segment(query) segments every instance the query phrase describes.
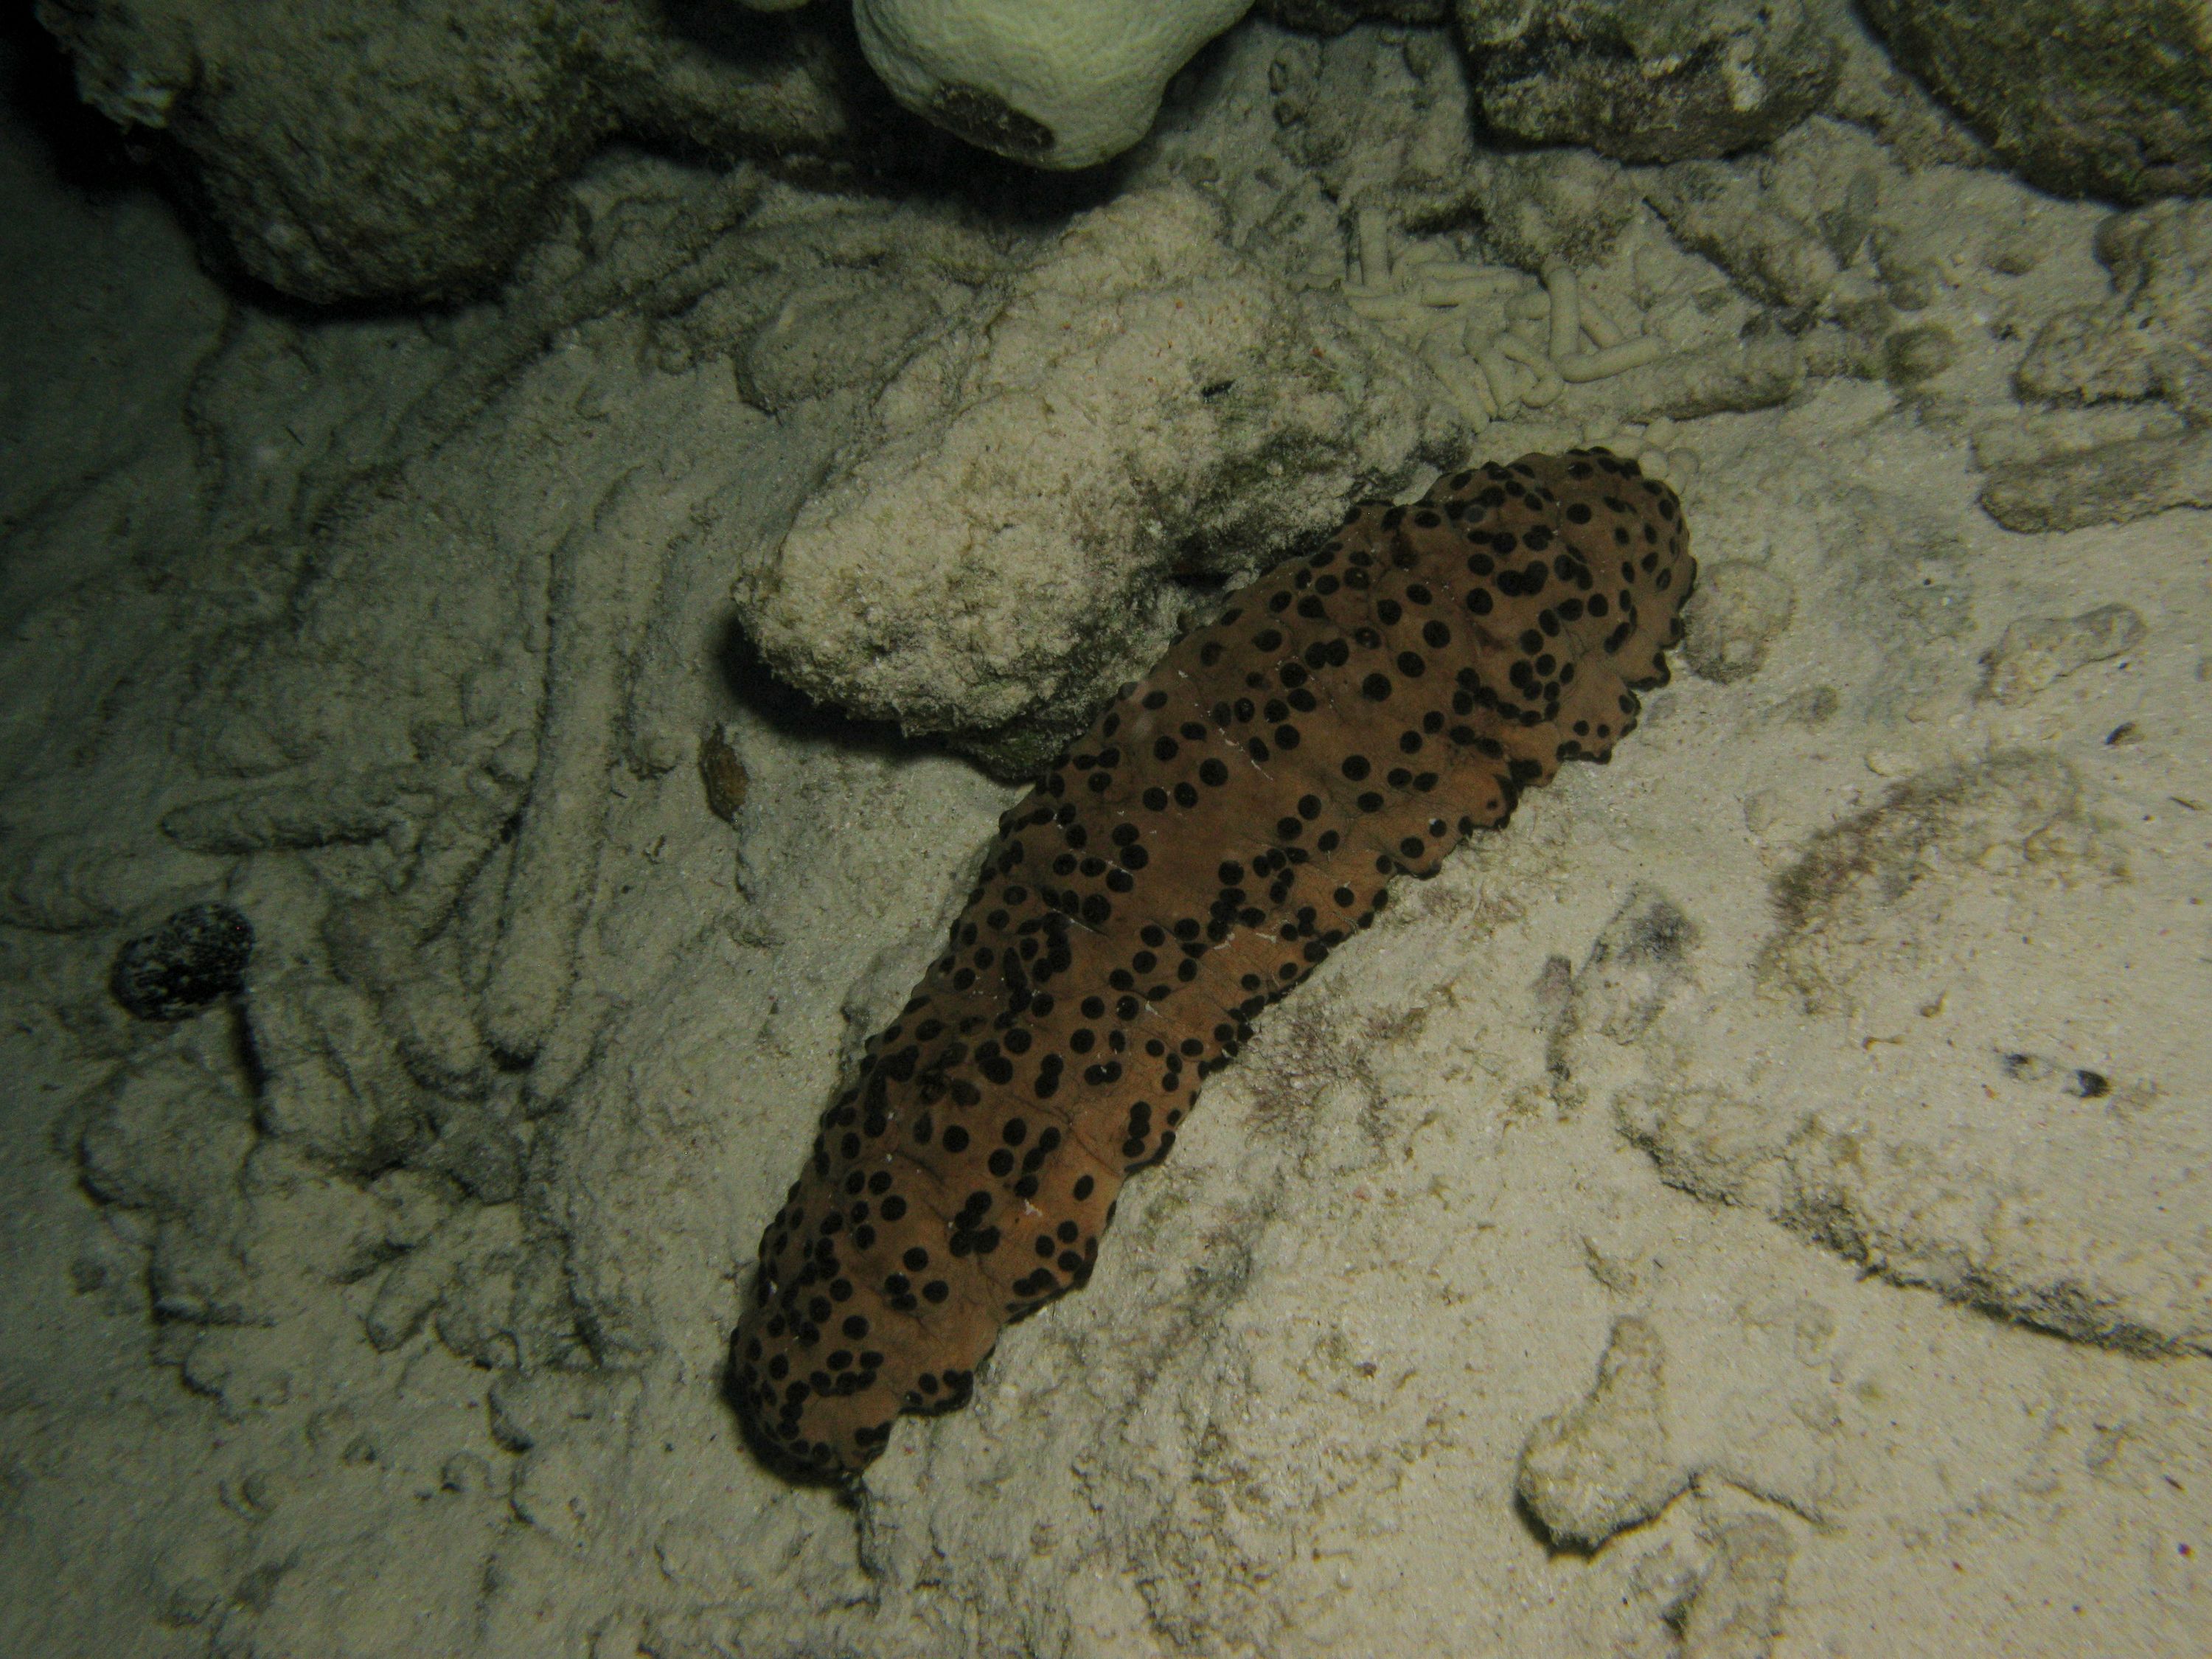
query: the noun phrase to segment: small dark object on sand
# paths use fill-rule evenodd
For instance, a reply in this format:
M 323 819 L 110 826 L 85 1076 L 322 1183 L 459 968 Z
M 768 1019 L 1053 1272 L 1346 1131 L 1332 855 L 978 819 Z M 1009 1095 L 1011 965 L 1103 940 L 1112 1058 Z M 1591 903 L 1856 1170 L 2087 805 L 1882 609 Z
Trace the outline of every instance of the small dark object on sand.
M 109 981 L 112 995 L 127 1012 L 142 1019 L 161 1021 L 180 1020 L 220 998 L 240 991 L 254 940 L 251 926 L 243 914 L 226 904 L 210 902 L 179 910 L 155 929 L 129 940 L 118 955 Z

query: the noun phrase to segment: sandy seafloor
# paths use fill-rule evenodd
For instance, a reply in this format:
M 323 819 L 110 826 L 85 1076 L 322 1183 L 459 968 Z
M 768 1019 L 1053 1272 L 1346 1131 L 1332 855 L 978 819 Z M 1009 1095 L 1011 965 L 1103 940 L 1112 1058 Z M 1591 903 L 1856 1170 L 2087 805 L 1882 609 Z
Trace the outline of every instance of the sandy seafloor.
M 316 319 L 220 287 L 155 191 L 56 155 L 55 129 L 11 119 L 0 161 L 5 418 L 0 654 L 0 1650 L 11 1655 L 2192 1655 L 2212 1635 L 2212 514 L 2185 508 L 2049 534 L 2003 530 L 1977 503 L 1990 459 L 2026 421 L 2010 379 L 2041 318 L 2112 299 L 2092 240 L 2106 209 L 2046 200 L 1996 173 L 1915 167 L 1882 205 L 1934 261 L 1933 320 L 1957 349 L 1934 374 L 1815 374 L 1783 402 L 1650 427 L 1591 387 L 1468 440 L 1483 459 L 1607 437 L 1676 482 L 1718 605 L 1610 768 L 1571 767 L 1266 1017 L 1164 1166 L 1132 1186 L 1093 1284 L 1009 1333 L 963 1413 L 902 1424 L 857 1503 L 779 1480 L 742 1448 L 717 1386 L 739 1285 L 845 1056 L 904 997 L 1014 789 L 945 747 L 804 708 L 732 648 L 732 586 L 778 544 L 872 394 L 866 368 L 765 390 L 700 337 L 668 341 L 675 254 L 595 287 L 580 278 L 623 245 L 573 228 L 663 214 L 699 248 L 772 222 L 799 312 L 821 203 L 786 184 L 733 208 L 712 173 L 617 155 L 586 170 L 568 231 L 503 300 L 445 318 Z M 129 1018 L 107 994 L 117 948 L 182 905 L 220 898 L 257 936 L 246 994 L 169 1025 Z M 1127 190 L 1273 167 L 1229 52 L 1130 170 Z M 1588 280 L 1686 319 L 1745 310 L 1724 274 L 1674 248 L 1647 210 Z M 710 811 L 698 757 L 713 732 L 749 783 L 731 822 Z

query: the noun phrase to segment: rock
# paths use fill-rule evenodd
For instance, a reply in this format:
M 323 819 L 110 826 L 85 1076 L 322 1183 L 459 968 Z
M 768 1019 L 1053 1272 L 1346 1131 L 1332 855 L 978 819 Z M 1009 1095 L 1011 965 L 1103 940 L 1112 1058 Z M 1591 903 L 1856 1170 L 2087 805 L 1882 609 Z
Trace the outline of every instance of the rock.
M 128 941 L 118 954 L 111 974 L 110 988 L 118 1003 L 137 1018 L 155 1021 L 177 1021 L 224 997 L 241 991 L 253 944 L 253 930 L 245 916 L 228 904 L 204 903 L 177 911 L 158 927 Z
M 170 810 L 161 819 L 162 832 L 179 846 L 204 854 L 230 855 L 282 848 L 289 850 L 373 842 L 390 833 L 403 816 L 400 802 L 410 782 L 401 771 L 359 768 L 342 775 L 319 776 L 306 782 L 288 779 L 257 783 L 222 795 L 196 800 Z
M 1796 339 L 1780 329 L 1767 328 L 1748 332 L 1741 341 L 1722 341 L 1692 350 L 1680 352 L 1620 376 L 1620 403 L 1629 418 L 1646 420 L 1662 416 L 1679 421 L 1774 406 L 1787 401 L 1804 383 L 1807 374 L 1806 356 Z
M 1309 170 L 1336 202 L 1382 213 L 1401 227 L 1457 225 L 1481 209 L 1485 159 L 1477 146 L 1466 77 L 1449 38 L 1438 32 L 1394 33 L 1367 29 L 1328 40 L 1288 39 L 1273 52 L 1268 80 L 1278 146 L 1303 170 Z
M 1641 883 L 1630 894 L 1595 940 L 1586 962 L 1572 980 L 1570 1011 L 1574 1027 L 1598 1031 L 1617 1043 L 1627 1044 L 1638 1039 L 1690 977 L 1689 962 L 1700 938 L 1698 927 L 1672 900 Z
M 2022 533 L 2064 532 L 2095 525 L 2126 523 L 2178 507 L 2212 507 L 2212 432 L 2197 430 L 2173 436 L 2154 436 L 2107 443 L 2088 450 L 1998 467 L 1990 472 L 1978 501 L 1985 511 L 2003 527 Z
M 279 291 L 318 303 L 449 300 L 495 283 L 538 225 L 550 189 L 608 137 L 621 133 L 720 149 L 836 149 L 854 136 L 855 118 L 832 34 L 817 21 L 741 18 L 680 36 L 647 0 L 435 0 L 425 5 L 293 0 L 252 8 L 189 7 L 176 0 L 42 0 L 38 16 L 75 59 L 81 95 L 115 121 L 149 139 L 164 164 L 184 176 L 222 261 Z
M 1941 267 L 1932 250 L 1920 239 L 1893 225 L 1877 226 L 1870 235 L 1870 248 L 1883 283 L 1884 296 L 1895 310 L 1906 313 L 1923 311 L 1934 305 L 1945 289 Z
M 1901 179 L 1894 164 L 1863 131 L 1826 119 L 1808 122 L 1765 153 L 1740 161 L 1689 161 L 1669 166 L 1646 181 L 1645 196 L 1679 241 L 1721 266 L 1756 299 L 1806 314 L 1817 310 L 1873 230 L 1886 191 Z
M 1780 1633 L 1794 1546 L 1785 1528 L 1773 1518 L 1754 1516 L 1728 1522 L 1714 1538 L 1715 1555 L 1679 1620 L 1684 1659 L 1765 1659 Z
M 1176 185 L 1134 193 L 1079 219 L 971 317 L 932 338 L 891 380 L 766 566 L 742 576 L 735 597 L 740 618 L 768 664 L 811 696 L 854 714 L 942 734 L 1009 773 L 1032 770 L 1084 723 L 1098 694 L 1156 657 L 1196 596 L 1173 576 L 1225 579 L 1273 563 L 1293 538 L 1333 527 L 1358 489 L 1401 474 L 1417 451 L 1444 462 L 1462 452 L 1465 430 L 1408 356 L 1318 297 L 1293 293 L 1231 249 L 1218 209 L 1192 190 Z
M 719 0 L 616 0 L 589 15 L 595 58 L 591 74 L 615 112 L 619 131 L 700 154 L 842 156 L 880 153 L 890 101 L 855 47 L 842 21 L 831 21 L 829 8 L 813 6 L 787 19 L 746 15 Z
M 1794 993 L 1808 1014 L 1853 1010 L 1859 981 L 1881 971 L 1882 953 L 1864 949 L 1868 939 L 1907 922 L 1906 895 L 1922 885 L 1931 906 L 1948 902 L 1945 878 L 1960 871 L 2001 870 L 2033 836 L 2057 822 L 2083 824 L 2079 779 L 2064 762 L 2050 754 L 2025 750 L 2002 753 L 1978 765 L 1947 765 L 1907 778 L 1892 788 L 1882 803 L 1814 836 L 1806 853 L 1776 880 L 1775 907 L 1782 925 L 1763 949 L 1759 970 L 1768 988 Z
M 185 1218 L 200 1233 L 224 1237 L 241 1225 L 243 1209 L 239 1172 L 255 1138 L 252 1104 L 222 1042 L 188 1027 L 167 1035 L 113 1079 L 92 1102 L 77 1146 L 86 1189 L 102 1202 Z
M 1949 331 L 1940 324 L 1930 324 L 1899 331 L 1889 336 L 1883 344 L 1884 366 L 1887 380 L 1900 392 L 1909 391 L 1941 376 L 1958 362 L 1959 349 Z
M 882 272 L 831 271 L 807 290 L 794 295 L 748 335 L 734 357 L 738 384 L 747 403 L 772 414 L 853 386 L 880 386 L 910 348 L 911 340 L 938 315 L 927 293 L 915 287 L 884 280 Z
M 1772 1121 L 1760 1108 L 1717 1086 L 1664 1090 L 1625 1089 L 1613 1101 L 1616 1124 L 1625 1139 L 1649 1154 L 1666 1183 L 1712 1201 L 1732 1204 L 1747 1202 L 1771 1190 L 1769 1169 L 1779 1158 Z
M 191 177 L 194 197 L 221 229 L 227 251 L 252 277 L 312 301 L 448 295 L 483 284 L 505 265 L 533 224 L 544 191 L 595 144 L 605 126 L 558 0 L 510 7 L 487 0 L 445 0 L 372 23 L 356 9 L 291 3 L 244 11 L 112 4 L 92 7 L 41 6 L 40 15 L 76 58 L 82 94 L 118 123 L 161 134 L 166 158 Z
M 325 1166 L 363 1176 L 390 1167 L 415 1152 L 425 1139 L 427 1107 L 422 1091 L 407 1073 L 366 995 L 325 980 L 310 965 L 281 963 L 257 975 L 247 1012 L 253 1052 L 264 1076 L 256 1109 L 264 1130 Z
M 2188 424 L 2176 411 L 2163 404 L 2139 403 L 2041 409 L 1992 422 L 1975 430 L 1972 441 L 1973 463 L 1984 471 L 2047 460 L 2063 454 L 2085 453 L 2112 443 L 2150 438 L 2170 439 L 2185 433 Z
M 2063 310 L 2044 325 L 2016 373 L 2015 388 L 2024 398 L 2063 404 L 2162 398 L 2197 424 L 2212 422 L 2212 203 L 2170 201 L 2112 217 L 2100 228 L 2095 242 L 2099 256 L 2112 274 L 2118 307 Z
M 2169 923 L 2172 901 L 2129 877 L 2129 829 L 2058 751 L 2024 748 L 1901 776 L 1881 801 L 1807 837 L 1772 883 L 1776 931 L 1757 953 L 1741 1027 L 1721 1031 L 1680 998 L 1656 1015 L 1640 1074 L 1611 1095 L 1616 1122 L 1670 1186 L 1757 1212 L 1874 1273 L 2083 1342 L 2135 1353 L 2197 1352 L 2212 1343 L 2204 1238 L 2183 1194 L 2203 1157 L 2203 1127 L 2179 1103 L 2207 1062 L 2187 976 L 2146 959 L 2142 940 Z M 1599 1096 L 1611 1056 L 1586 1039 L 1566 1055 L 1577 1082 Z M 2126 996 L 2141 1036 L 2112 1042 L 2106 1009 Z M 2069 971 L 2023 998 L 2039 963 L 2063 953 Z M 2130 1162 L 2149 1133 L 2166 1136 L 2167 1157 Z
M 2212 368 L 2204 368 L 2209 347 L 2212 347 L 2212 201 L 2160 201 L 2152 207 L 2114 216 L 2097 228 L 2097 251 L 2136 324 L 2153 335 L 2152 350 L 2159 362 L 2159 380 L 2168 400 L 2200 418 L 2212 418 Z
M 511 1209 L 466 1206 L 448 1218 L 432 1236 L 399 1256 L 389 1267 L 363 1320 L 364 1334 L 378 1352 L 390 1352 L 412 1339 L 428 1319 L 439 1310 L 448 1292 L 465 1278 L 474 1283 L 477 1264 L 500 1250 L 513 1249 L 514 1212 Z
M 1522 1453 L 1516 1484 L 1520 1497 L 1556 1542 L 1592 1551 L 1618 1533 L 1653 1519 L 1688 1483 L 1690 1474 L 1670 1455 L 1665 1417 L 1664 1349 L 1657 1333 L 1645 1320 L 1625 1316 L 1614 1325 L 1595 1388 L 1580 1403 L 1537 1425 Z
M 252 1216 L 242 1173 L 256 1138 L 254 1105 L 227 1042 L 202 1036 L 202 1027 L 180 1027 L 137 1058 L 93 1098 L 76 1144 L 84 1189 L 102 1204 L 145 1212 L 150 1235 L 146 1284 L 160 1316 L 194 1323 L 236 1322 L 249 1318 L 256 1297 L 240 1251 Z
M 1936 166 L 1990 167 L 1996 163 L 1988 147 L 1917 81 L 1900 69 L 1869 29 L 1858 8 L 1834 9 L 1830 19 L 1844 42 L 1844 58 L 1836 87 L 1826 106 L 1828 112 L 1875 133 L 1899 161 L 1916 169 Z
M 2093 663 L 2110 659 L 2135 647 L 2148 631 L 2141 617 L 2128 605 L 2110 603 L 2072 617 L 2025 617 L 2009 623 L 1996 645 L 1983 655 L 1985 679 L 1980 695 L 2008 706 L 2023 703 L 2061 678 Z
M 1528 144 L 1583 144 L 1624 161 L 1654 162 L 1718 157 L 1766 143 L 1819 107 L 1834 85 L 1843 60 L 1842 42 L 1817 9 L 1792 0 L 1757 7 L 1725 0 L 1456 0 L 1480 113 L 1495 131 Z
M 490 1057 L 464 991 L 454 981 L 427 963 L 417 942 L 386 910 L 370 902 L 335 907 L 325 922 L 324 938 L 337 976 L 373 999 L 410 1073 L 423 1087 L 462 1099 L 482 1092 Z
M 1684 647 L 1685 661 L 1698 676 L 1718 684 L 1734 684 L 1759 672 L 1773 641 L 1789 627 L 1795 606 L 1794 592 L 1787 579 L 1758 563 L 1729 559 L 1702 567 L 1698 591 L 1685 608 L 1688 631 Z
M 1959 0 L 1938 6 L 1911 0 L 1866 0 L 1865 13 L 1899 62 L 1955 107 L 2006 163 L 2043 190 L 2131 204 L 2212 191 L 2212 9 L 2204 0 L 2160 0 L 2119 8 L 2095 0 Z
M 162 849 L 105 837 L 89 836 L 73 825 L 43 836 L 10 837 L 5 886 L 0 886 L 0 919 L 9 925 L 52 933 L 85 933 L 108 927 L 132 913 L 145 913 L 165 901 L 173 902 L 179 889 L 200 884 L 194 872 Z
M 2100 228 L 2095 245 L 2126 307 L 2124 321 L 2143 341 L 2159 394 L 2196 422 L 2212 423 L 2212 202 L 2168 201 L 2112 218 Z
M 1483 155 L 1472 171 L 1486 242 L 1504 261 L 1528 270 L 1540 270 L 1547 259 L 1562 258 L 1579 266 L 1603 260 L 1637 213 L 1642 197 L 1629 174 L 1618 165 L 1582 149 Z
M 2145 400 L 2155 395 L 2158 382 L 2140 337 L 2115 318 L 2095 312 L 2070 308 L 2049 319 L 2039 331 L 2014 376 L 2014 389 L 2024 400 L 2064 404 Z

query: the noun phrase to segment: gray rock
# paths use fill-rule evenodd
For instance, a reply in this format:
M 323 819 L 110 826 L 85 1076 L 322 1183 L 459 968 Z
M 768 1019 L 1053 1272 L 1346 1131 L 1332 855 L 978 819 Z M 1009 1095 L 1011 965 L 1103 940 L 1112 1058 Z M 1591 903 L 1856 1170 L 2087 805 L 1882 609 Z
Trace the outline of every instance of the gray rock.
M 1788 401 L 1804 383 L 1808 374 L 1806 356 L 1796 339 L 1778 327 L 1761 326 L 1749 330 L 1740 341 L 1721 341 L 1691 350 L 1674 353 L 1656 363 L 1618 377 L 1617 395 L 1628 419 L 1648 420 L 1662 416 L 1680 421 L 1775 406 Z
M 2145 1006 L 2150 1028 L 2194 1036 L 2186 990 L 2139 970 L 2134 918 L 2166 920 L 2160 897 L 2138 898 L 2124 837 L 2081 774 L 2049 748 L 2000 750 L 1984 759 L 1937 765 L 1899 779 L 1880 802 L 1808 836 L 1772 883 L 1777 928 L 1753 964 L 1759 992 L 1740 1036 L 1686 1018 L 1696 998 L 1676 999 L 1654 1019 L 1642 1080 L 1612 1095 L 1617 1123 L 1669 1185 L 1757 1213 L 1898 1285 L 1919 1285 L 2008 1319 L 2124 1352 L 2185 1352 L 2211 1346 L 2202 1232 L 2176 1224 L 2191 1165 L 2172 1156 L 2126 1170 L 2122 1152 L 2142 1139 L 2141 1109 L 2203 1068 L 2184 1048 L 2155 1072 L 2069 1042 L 2118 984 Z M 2046 993 L 2054 1004 L 2019 1017 L 2033 963 L 2060 937 L 2082 958 Z M 1854 1083 L 1867 1030 L 1896 1032 L 1891 1085 Z M 1597 1093 L 1602 1075 L 1589 1045 L 1576 1074 Z M 2124 617 L 2090 623 L 2085 633 L 2108 641 L 2126 631 Z
M 2112 271 L 2118 304 L 2063 310 L 2045 324 L 2015 374 L 2014 388 L 2023 399 L 2059 408 L 2161 399 L 2194 430 L 2120 437 L 2077 452 L 2010 459 L 1991 469 L 1981 503 L 2001 524 L 2020 532 L 2067 530 L 2093 524 L 2126 522 L 2175 507 L 2212 504 L 2212 204 L 2172 201 L 2113 216 L 2098 232 L 2097 252 Z
M 155 1309 L 163 1317 L 198 1324 L 236 1323 L 255 1316 L 256 1296 L 240 1252 L 252 1217 L 242 1174 L 256 1136 L 253 1105 L 225 1040 L 188 1026 L 139 1054 L 91 1100 L 76 1145 L 84 1190 L 101 1204 L 143 1212 L 150 1236 L 146 1285 Z
M 1842 267 L 1834 252 L 1813 227 L 1786 211 L 1778 210 L 1756 170 L 1711 161 L 1686 161 L 1669 167 L 1650 185 L 1648 198 L 1680 242 L 1723 266 L 1756 298 L 1796 311 L 1813 311 L 1826 299 Z
M 239 1173 L 256 1137 L 252 1107 L 227 1052 L 228 1039 L 188 1028 L 146 1049 L 92 1098 L 78 1141 L 82 1179 L 88 1194 L 101 1202 L 185 1218 L 196 1231 L 211 1237 L 227 1237 L 244 1224 Z
M 2119 403 L 2163 398 L 2198 426 L 2212 422 L 2212 201 L 2160 201 L 2152 207 L 2112 216 L 2097 232 L 2097 255 L 2111 271 L 2118 304 L 2063 310 L 2042 326 L 2013 379 L 2013 387 L 2032 403 Z
M 1764 1516 L 1751 1516 L 1723 1525 L 1714 1540 L 1716 1554 L 1680 1620 L 1683 1659 L 1766 1659 L 1780 1633 L 1794 1545 L 1781 1522 Z
M 1766 988 L 1796 994 L 1808 1013 L 1847 1012 L 1861 1006 L 1866 981 L 1879 975 L 1881 953 L 1865 948 L 1876 924 L 1897 922 L 1905 896 L 1923 884 L 1940 904 L 1947 885 L 1965 884 L 1966 872 L 1998 860 L 1995 849 L 2017 846 L 2058 821 L 2084 823 L 2079 780 L 2069 766 L 2053 754 L 2014 750 L 1979 763 L 1934 768 L 1894 785 L 1882 802 L 1814 836 L 1803 855 L 1775 880 L 1775 905 L 1782 926 L 1764 948 L 1758 969 Z M 1940 866 L 1927 855 L 1938 846 L 1948 855 Z
M 1884 342 L 1884 366 L 1887 380 L 1901 392 L 1911 390 L 1941 376 L 1958 362 L 1959 349 L 1949 331 L 1941 325 L 1933 323 L 1895 331 Z
M 1902 180 L 1899 171 L 1867 133 L 1826 118 L 1807 122 L 1765 152 L 1735 161 L 1679 161 L 1649 176 L 1645 196 L 1680 243 L 1718 264 L 1755 299 L 1808 316 L 1817 312 L 1874 229 L 1887 193 Z
M 2100 228 L 2096 246 L 2126 305 L 2125 325 L 2138 336 L 2149 359 L 2160 395 L 2198 424 L 2212 423 L 2212 203 L 2167 201 L 2114 217 Z
M 793 296 L 747 335 L 734 359 L 738 386 L 747 403 L 773 414 L 852 386 L 879 386 L 888 379 L 915 337 L 937 318 L 929 294 L 916 287 L 884 279 L 880 272 L 837 270 Z
M 1821 7 L 1785 0 L 1765 5 L 1731 0 L 1457 0 L 1457 11 L 1470 62 L 1478 106 L 1490 127 L 1518 141 L 1546 144 L 1580 143 L 1625 161 L 1658 162 L 1723 156 L 1771 140 L 1820 106 L 1835 85 L 1843 60 L 1843 44 Z
M 2014 388 L 2024 401 L 2071 405 L 2148 400 L 2157 393 L 2157 377 L 2139 335 L 2114 313 L 2083 309 L 2068 309 L 2050 319 L 2039 331 L 2014 376 Z
M 1869 29 L 1860 11 L 1854 7 L 1835 14 L 1832 20 L 1844 43 L 1844 57 L 1838 83 L 1826 106 L 1828 113 L 1872 131 L 1900 162 L 1915 168 L 1944 165 L 1981 167 L 1996 166 L 1995 157 L 1984 142 L 1911 76 L 1901 70 Z
M 1895 58 L 1956 108 L 2006 163 L 2042 189 L 2128 204 L 2212 191 L 2212 8 L 2203 0 L 2147 0 L 2146 3 L 2115 7 L 2100 0 L 1954 0 L 1934 5 L 1917 0 L 1865 0 L 1865 15 L 1887 40 Z
M 222 258 L 256 281 L 315 303 L 447 300 L 495 283 L 538 226 L 552 186 L 610 137 L 623 133 L 723 150 L 836 149 L 853 131 L 840 47 L 822 24 L 744 16 L 700 32 L 678 33 L 657 0 L 286 0 L 247 9 L 180 0 L 40 0 L 37 15 L 75 60 L 81 95 L 120 125 L 137 131 L 184 180 Z

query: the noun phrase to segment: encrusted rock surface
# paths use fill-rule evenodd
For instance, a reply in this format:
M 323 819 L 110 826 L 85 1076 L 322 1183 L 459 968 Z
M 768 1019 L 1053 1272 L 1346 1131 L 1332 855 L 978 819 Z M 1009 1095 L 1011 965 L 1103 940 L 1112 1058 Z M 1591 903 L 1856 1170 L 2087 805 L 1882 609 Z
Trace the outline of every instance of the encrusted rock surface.
M 1478 107 L 1490 128 L 1522 143 L 1582 143 L 1624 161 L 1659 162 L 1723 156 L 1772 139 L 1820 106 L 1837 82 L 1844 47 L 1823 7 L 1792 0 L 1758 6 L 1724 0 L 1457 0 L 1456 15 L 1469 57 Z
M 724 154 L 849 150 L 877 92 L 838 31 L 812 19 L 758 18 L 735 9 L 635 0 L 436 0 L 424 6 L 380 0 L 283 0 L 245 9 L 175 0 L 40 0 L 39 17 L 74 59 L 82 95 L 178 170 L 223 260 L 288 295 L 320 303 L 449 300 L 490 287 L 541 227 L 551 188 L 609 138 L 622 133 Z
M 1914 0 L 1866 0 L 1865 11 L 1901 64 L 1956 107 L 2006 162 L 2042 189 L 2133 204 L 2162 197 L 2199 195 L 2212 188 L 2212 9 L 2204 0 L 2148 0 L 2148 3 L 2113 6 L 2102 0 L 1957 0 L 1941 5 Z

